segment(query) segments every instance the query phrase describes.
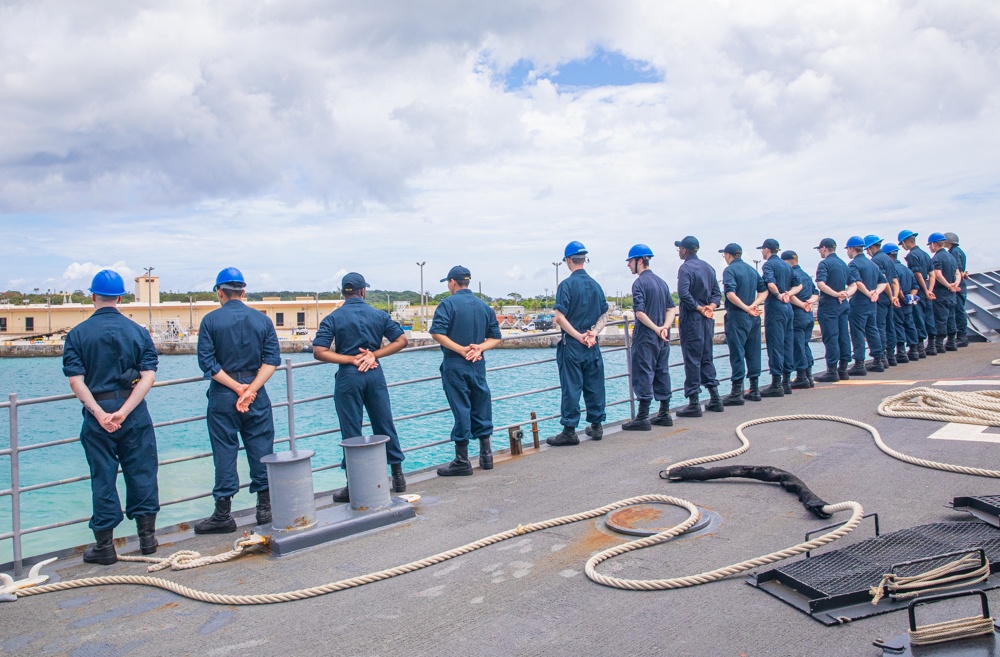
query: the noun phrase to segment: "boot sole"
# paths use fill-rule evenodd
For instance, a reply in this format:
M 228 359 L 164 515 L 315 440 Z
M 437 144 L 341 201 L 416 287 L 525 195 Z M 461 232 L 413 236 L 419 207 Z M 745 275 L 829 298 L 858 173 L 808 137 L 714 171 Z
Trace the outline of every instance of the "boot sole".
M 738 400 L 723 400 L 723 406 L 729 407 L 736 406 L 741 406 L 745 403 L 743 399 Z
M 214 534 L 220 534 L 233 533 L 237 531 L 237 527 L 235 521 L 231 525 L 227 525 L 222 527 L 204 528 L 200 529 L 197 527 L 194 528 L 194 533 L 199 535 Z
M 456 476 L 470 476 L 474 474 L 471 468 L 467 471 L 464 470 L 460 471 L 449 471 L 437 470 L 437 475 L 445 477 Z
M 651 431 L 651 423 L 647 421 L 647 423 L 639 425 L 634 426 L 622 425 L 622 431 Z
M 151 547 L 140 547 L 140 551 L 142 555 L 150 555 L 156 553 L 158 544 Z
M 112 559 L 88 559 L 84 557 L 83 560 L 86 563 L 94 564 L 99 565 L 112 565 L 118 562 L 117 555 Z
M 673 422 L 671 418 L 666 420 L 651 420 L 651 425 L 664 426 L 668 427 L 673 426 Z

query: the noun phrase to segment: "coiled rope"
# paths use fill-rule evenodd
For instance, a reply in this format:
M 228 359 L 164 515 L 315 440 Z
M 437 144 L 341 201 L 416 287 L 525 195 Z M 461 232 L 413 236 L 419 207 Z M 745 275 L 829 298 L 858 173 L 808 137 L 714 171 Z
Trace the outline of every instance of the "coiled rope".
M 593 556 L 586 562 L 585 571 L 588 578 L 601 585 L 628 590 L 662 590 L 688 587 L 719 580 L 744 571 L 810 551 L 834 541 L 854 530 L 860 522 L 864 513 L 860 503 L 849 501 L 824 506 L 823 510 L 829 514 L 849 510 L 853 513 L 844 524 L 812 540 L 770 554 L 695 575 L 667 579 L 645 580 L 623 579 L 602 575 L 596 571 L 597 565 L 616 556 L 667 541 L 692 527 L 700 518 L 700 513 L 695 505 L 688 501 L 667 495 L 649 494 L 625 499 L 581 513 L 519 526 L 448 551 L 400 566 L 315 587 L 271 594 L 233 595 L 201 591 L 161 578 L 145 576 L 106 576 L 65 581 L 16 591 L 16 595 L 22 597 L 91 586 L 116 585 L 138 585 L 155 587 L 192 599 L 219 605 L 248 605 L 271 604 L 311 598 L 387 579 L 431 566 L 508 539 L 545 529 L 600 517 L 623 507 L 645 503 L 662 503 L 682 507 L 690 513 L 687 519 L 665 531 L 605 550 Z M 677 467 L 727 459 L 745 452 L 749 447 L 749 442 L 743 432 L 745 428 L 765 423 L 798 419 L 830 420 L 864 428 L 874 433 L 874 429 L 863 423 L 845 418 L 821 415 L 793 415 L 753 420 L 742 424 L 735 430 L 743 445 L 734 451 L 688 460 L 673 466 Z
M 995 630 L 993 617 L 978 616 L 946 621 L 922 626 L 914 630 L 909 630 L 910 645 L 927 645 L 947 642 L 959 639 L 985 635 L 992 635 Z
M 185 570 L 230 561 L 239 557 L 249 548 L 267 545 L 267 539 L 257 534 L 250 534 L 236 540 L 231 551 L 215 555 L 203 556 L 198 551 L 186 550 L 178 551 L 167 557 L 118 555 L 118 560 L 128 562 L 141 562 L 153 564 L 147 567 L 147 572 L 154 572 L 167 569 L 174 570 Z
M 978 556 L 971 554 L 920 574 L 909 576 L 902 576 L 895 573 L 884 574 L 879 584 L 870 587 L 869 591 L 872 597 L 872 604 L 877 605 L 880 600 L 887 595 L 894 600 L 903 600 L 917 597 L 932 592 L 938 592 L 966 586 L 988 580 L 990 573 L 990 564 L 988 560 L 980 560 Z M 978 568 L 969 570 L 973 565 L 982 562 Z

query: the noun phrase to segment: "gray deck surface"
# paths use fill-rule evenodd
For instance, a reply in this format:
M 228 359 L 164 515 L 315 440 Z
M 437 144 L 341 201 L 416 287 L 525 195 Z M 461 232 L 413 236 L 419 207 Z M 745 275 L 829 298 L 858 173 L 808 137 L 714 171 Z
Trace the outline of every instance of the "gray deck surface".
M 826 627 L 745 582 L 746 575 L 681 591 L 623 592 L 592 583 L 583 573 L 583 564 L 592 553 L 625 541 L 593 520 L 517 538 L 415 573 L 306 601 L 255 607 L 223 607 L 188 600 L 157 589 L 121 586 L 58 592 L 0 605 L 0 653 L 24 655 L 227 655 L 250 654 L 388 656 L 417 655 L 632 655 L 833 656 L 881 655 L 871 641 L 906 631 L 906 613 L 897 612 L 834 627 Z M 999 346 L 975 343 L 969 348 L 840 384 L 823 385 L 777 400 L 769 400 L 642 433 L 609 432 L 604 440 L 498 460 L 495 470 L 464 478 L 413 477 L 408 492 L 423 494 L 416 521 L 279 559 L 258 555 L 186 572 L 166 572 L 165 577 L 207 591 L 233 593 L 275 592 L 318 585 L 412 561 L 521 524 L 583 511 L 638 494 L 662 493 L 684 498 L 721 515 L 722 522 L 708 533 L 633 552 L 601 565 L 601 572 L 634 578 L 659 578 L 694 574 L 797 544 L 806 531 L 826 524 L 808 515 L 795 497 L 770 484 L 742 480 L 673 484 L 658 479 L 657 472 L 671 462 L 735 448 L 735 425 L 753 417 L 807 413 L 838 414 L 874 424 L 889 445 L 908 454 L 953 463 L 998 468 L 997 443 L 927 439 L 942 423 L 882 418 L 875 411 L 881 398 L 911 387 L 954 378 L 979 382 L 945 390 L 970 390 L 1000 387 Z M 787 422 L 747 430 L 752 446 L 748 453 L 720 464 L 772 465 L 793 472 L 829 503 L 852 499 L 880 514 L 883 532 L 935 521 L 969 518 L 944 507 L 954 496 L 1000 494 L 998 481 L 914 467 L 882 454 L 867 433 L 840 423 Z M 232 537 L 193 537 L 190 533 L 161 537 L 160 557 L 185 548 L 211 555 L 229 549 Z M 143 565 L 91 566 L 70 557 L 45 570 L 65 579 L 115 574 L 144 574 Z M 824 551 L 874 534 L 867 520 L 853 535 Z M 989 601 L 1000 608 L 1000 592 L 992 591 Z

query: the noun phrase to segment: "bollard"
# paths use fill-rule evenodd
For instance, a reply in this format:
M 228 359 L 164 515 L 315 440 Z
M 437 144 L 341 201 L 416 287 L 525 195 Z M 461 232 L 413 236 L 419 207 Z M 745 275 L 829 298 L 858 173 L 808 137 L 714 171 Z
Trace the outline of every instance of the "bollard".
M 317 524 L 311 465 L 311 458 L 315 453 L 310 450 L 290 450 L 264 456 L 261 460 L 267 467 L 272 513 L 272 532 L 288 532 L 307 528 Z
M 389 489 L 389 483 L 386 467 L 387 462 L 385 444 L 390 440 L 387 435 L 353 437 L 343 440 L 340 444 L 344 449 L 344 456 L 347 468 L 351 508 L 360 511 L 388 508 L 391 504 Z

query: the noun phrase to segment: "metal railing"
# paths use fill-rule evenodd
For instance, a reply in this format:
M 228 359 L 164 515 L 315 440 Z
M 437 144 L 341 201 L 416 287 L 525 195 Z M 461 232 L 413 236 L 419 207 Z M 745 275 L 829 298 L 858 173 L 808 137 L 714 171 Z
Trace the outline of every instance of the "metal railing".
M 19 400 L 16 394 L 10 394 L 8 402 L 0 402 L 0 409 L 7 407 L 9 415 L 9 447 L 0 451 L 0 457 L 10 457 L 10 488 L 0 491 L 0 497 L 11 497 L 11 530 L 0 534 L 0 541 L 11 540 L 13 557 L 12 565 L 16 574 L 20 575 L 25 565 L 22 542 L 23 536 L 88 522 L 90 516 L 27 527 L 22 526 L 21 494 L 90 480 L 89 474 L 21 486 L 19 456 L 27 452 L 80 442 L 79 436 L 20 446 L 18 425 L 19 408 L 76 399 L 73 393 Z M 288 444 L 290 449 L 295 449 L 296 441 L 340 433 L 340 426 L 299 434 L 295 430 L 295 414 L 296 406 L 333 399 L 333 393 L 295 399 L 294 371 L 304 368 L 329 365 L 319 361 L 293 363 L 289 357 L 276 369 L 285 373 L 286 399 L 272 402 L 272 409 L 286 408 L 288 436 L 274 441 L 275 445 Z M 624 346 L 601 347 L 602 354 L 625 351 L 626 372 L 604 376 L 606 381 L 631 377 L 631 321 L 608 322 L 608 326 L 621 326 L 624 330 Z M 536 395 L 560 389 L 559 384 L 493 397 L 491 401 L 495 402 Z M 560 412 L 493 428 L 496 433 L 559 418 Z M 213 457 L 209 451 L 160 460 L 159 467 Z M 488 373 L 554 362 L 555 357 L 486 368 Z M 426 417 L 451 411 L 448 406 L 394 417 L 395 422 Z M 204 414 L 154 423 L 154 429 L 206 420 Z M 206 382 L 205 378 L 200 376 L 156 382 L 154 388 Z M 161 508 L 208 497 L 213 494 L 209 491 L 160 502 Z M 441 375 L 416 378 L 388 383 L 388 388 L 393 388 L 440 380 Z M 635 399 L 631 385 L 627 385 L 628 397 L 608 402 L 607 407 L 630 404 L 630 417 L 635 415 Z M 450 437 L 404 448 L 402 452 L 414 452 L 450 443 Z M 503 342 L 559 336 L 561 331 L 509 336 Z M 440 349 L 439 344 L 407 347 L 399 353 L 406 353 Z M 340 461 L 313 468 L 313 473 L 340 467 Z M 713 359 L 727 357 L 728 353 L 716 354 Z M 684 362 L 677 362 L 668 367 L 682 367 Z M 247 488 L 250 484 L 245 482 L 239 488 Z M 361 426 L 369 427 L 371 423 L 367 422 Z

